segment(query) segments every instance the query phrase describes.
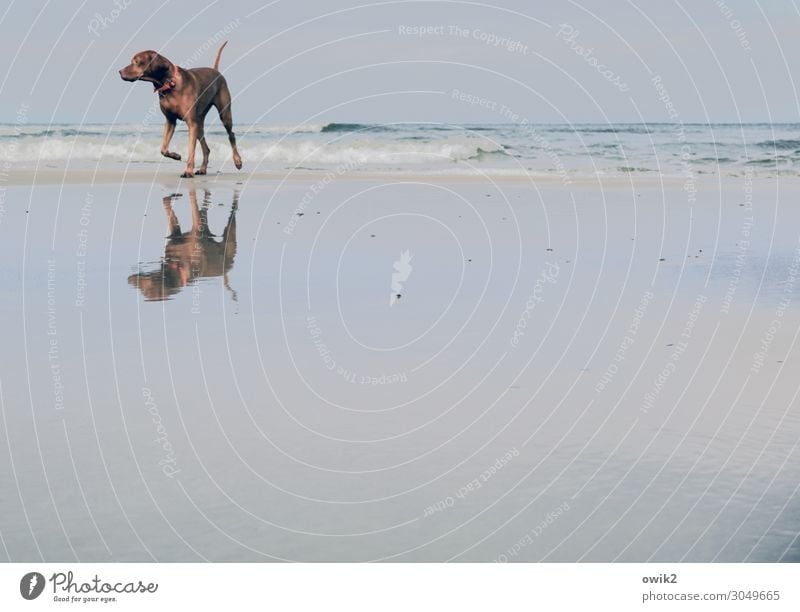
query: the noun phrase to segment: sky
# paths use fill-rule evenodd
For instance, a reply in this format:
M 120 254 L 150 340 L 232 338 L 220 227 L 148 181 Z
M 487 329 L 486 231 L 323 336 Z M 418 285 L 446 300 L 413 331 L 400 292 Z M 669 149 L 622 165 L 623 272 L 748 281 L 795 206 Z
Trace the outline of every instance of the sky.
M 123 82 L 117 73 L 137 51 L 153 48 L 183 67 L 212 65 L 218 41 L 229 40 L 220 65 L 234 96 L 233 109 L 235 122 L 285 124 L 344 122 L 553 123 L 686 122 L 800 122 L 800 35 L 800 11 L 794 0 L 687 0 L 485 1 L 250 1 L 78 0 L 71 1 L 15 0 L 0 14 L 0 122 L 87 123 L 139 123 L 151 120 L 155 97 L 149 84 Z

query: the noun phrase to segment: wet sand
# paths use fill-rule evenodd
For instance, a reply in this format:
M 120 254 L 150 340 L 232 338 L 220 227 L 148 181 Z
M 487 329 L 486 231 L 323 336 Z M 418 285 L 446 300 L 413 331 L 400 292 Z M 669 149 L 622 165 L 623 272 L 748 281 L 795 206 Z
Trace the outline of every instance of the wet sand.
M 796 410 L 800 273 L 798 185 L 793 179 L 707 178 L 689 185 L 678 179 L 587 179 L 564 186 L 561 181 L 499 177 L 360 175 L 356 176 L 229 174 L 183 181 L 156 165 L 128 172 L 58 169 L 11 173 L 4 184 L 0 217 L 3 341 L 0 350 L 0 535 L 0 556 L 15 561 L 248 561 L 281 560 L 326 561 L 784 561 L 797 559 L 800 418 Z

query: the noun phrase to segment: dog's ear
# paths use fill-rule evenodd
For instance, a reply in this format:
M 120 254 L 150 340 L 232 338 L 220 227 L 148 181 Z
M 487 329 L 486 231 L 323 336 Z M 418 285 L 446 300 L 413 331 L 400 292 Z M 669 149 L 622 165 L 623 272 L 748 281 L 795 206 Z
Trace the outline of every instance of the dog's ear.
M 165 77 L 174 74 L 174 66 L 172 62 L 165 57 L 157 53 L 156 54 L 156 65 L 162 70 Z
M 148 75 L 158 79 L 162 79 L 167 77 L 172 74 L 174 68 L 172 62 L 160 54 L 154 51 L 148 51 L 148 58 L 145 69 L 145 73 Z

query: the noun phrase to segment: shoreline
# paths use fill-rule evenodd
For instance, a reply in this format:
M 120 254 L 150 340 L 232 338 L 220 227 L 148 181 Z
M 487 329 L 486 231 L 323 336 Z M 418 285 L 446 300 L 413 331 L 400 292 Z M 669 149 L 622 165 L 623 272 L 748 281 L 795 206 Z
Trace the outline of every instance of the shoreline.
M 565 182 L 562 176 L 558 176 L 486 173 L 486 174 L 365 171 L 342 173 L 333 168 L 314 171 L 305 169 L 299 170 L 269 170 L 249 172 L 221 172 L 185 179 L 179 176 L 179 170 L 168 170 L 161 168 L 154 170 L 114 170 L 106 168 L 92 169 L 9 169 L 0 179 L 0 183 L 6 186 L 63 185 L 123 183 L 160 183 L 166 186 L 184 185 L 190 180 L 195 185 L 210 186 L 216 184 L 226 186 L 256 182 L 311 182 L 333 176 L 333 180 L 364 181 L 446 183 L 469 184 L 479 183 L 510 184 L 529 184 L 549 187 L 576 188 L 594 187 L 607 188 L 662 186 L 672 188 L 680 187 L 688 179 L 679 176 L 654 173 L 648 175 L 636 174 L 625 176 L 594 176 L 584 175 L 569 178 L 569 182 Z M 694 176 L 691 180 L 700 185 L 716 185 L 748 179 L 747 175 L 737 176 L 709 175 Z M 768 181 L 790 181 L 798 177 L 778 175 L 774 176 L 750 176 L 749 180 Z

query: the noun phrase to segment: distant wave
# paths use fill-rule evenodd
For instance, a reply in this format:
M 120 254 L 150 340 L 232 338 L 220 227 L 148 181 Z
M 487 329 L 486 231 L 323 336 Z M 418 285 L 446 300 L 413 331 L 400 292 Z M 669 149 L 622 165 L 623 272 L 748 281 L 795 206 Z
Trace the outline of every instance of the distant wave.
M 52 125 L 30 124 L 21 126 L 5 124 L 0 124 L 0 141 L 9 139 L 18 140 L 30 138 L 75 137 L 102 137 L 112 140 L 116 138 L 156 135 L 162 131 L 162 123 L 158 118 L 152 125 L 109 125 L 87 124 L 81 126 L 56 124 Z M 274 125 L 264 125 L 260 124 L 239 129 L 237 132 L 244 130 L 247 134 L 264 135 L 286 135 L 306 133 L 320 133 L 326 124 Z M 214 133 L 225 134 L 222 126 L 218 123 L 207 122 L 206 134 Z
M 358 132 L 371 130 L 374 131 L 382 131 L 386 129 L 385 127 L 377 125 L 350 123 L 328 123 L 321 128 L 321 133 L 350 132 Z
M 453 131 L 463 132 L 496 131 L 498 126 L 462 126 L 443 124 L 411 124 L 407 123 L 387 124 L 336 123 L 324 124 L 321 129 L 321 133 L 336 133 L 340 132 L 347 133 L 374 132 L 421 132 L 425 133 L 430 132 Z
M 723 164 L 733 163 L 737 160 L 727 157 L 717 157 L 709 156 L 707 157 L 697 157 L 692 159 L 693 163 L 698 163 Z
M 562 133 L 580 133 L 589 134 L 593 133 L 602 134 L 650 134 L 655 131 L 646 125 L 631 125 L 609 126 L 596 126 L 577 125 L 573 126 L 536 126 L 543 131 Z
M 793 162 L 791 158 L 787 157 L 772 157 L 768 158 L 763 158 L 748 160 L 745 165 L 753 166 L 776 167 L 782 165 L 791 165 Z
M 260 124 L 246 127 L 244 131 L 249 134 L 271 134 L 278 135 L 304 133 L 319 133 L 324 130 L 325 124 L 311 124 L 289 125 L 267 125 Z M 237 134 L 241 129 L 239 127 Z
M 778 140 L 770 140 L 757 143 L 757 146 L 767 148 L 781 150 L 796 150 L 800 149 L 800 140 L 790 139 L 782 139 Z
M 30 132 L 0 133 L 0 140 L 7 139 L 42 138 L 80 136 L 106 136 L 108 133 L 92 130 L 87 130 L 71 128 L 65 128 L 63 129 L 46 129 Z

